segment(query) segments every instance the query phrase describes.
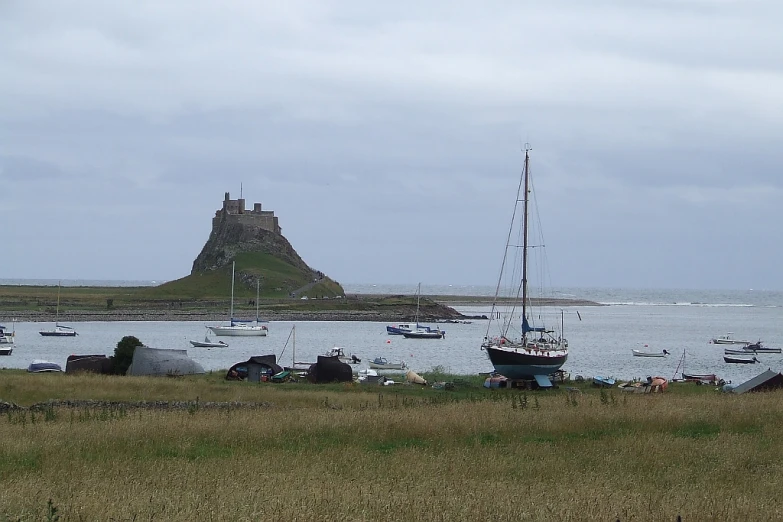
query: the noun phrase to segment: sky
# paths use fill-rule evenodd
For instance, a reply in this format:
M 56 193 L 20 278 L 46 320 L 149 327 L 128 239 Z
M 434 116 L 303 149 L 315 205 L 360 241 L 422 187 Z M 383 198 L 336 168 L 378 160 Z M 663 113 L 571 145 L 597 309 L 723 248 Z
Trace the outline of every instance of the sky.
M 244 1 L 0 0 L 0 241 L 0 279 L 170 280 L 186 276 L 209 235 L 212 219 L 226 192 L 276 212 L 284 235 L 309 265 L 342 283 L 493 285 L 497 279 L 527 141 L 552 282 L 555 287 L 668 288 L 782 290 L 783 112 L 783 4 L 776 1 L 683 0 L 503 2 Z

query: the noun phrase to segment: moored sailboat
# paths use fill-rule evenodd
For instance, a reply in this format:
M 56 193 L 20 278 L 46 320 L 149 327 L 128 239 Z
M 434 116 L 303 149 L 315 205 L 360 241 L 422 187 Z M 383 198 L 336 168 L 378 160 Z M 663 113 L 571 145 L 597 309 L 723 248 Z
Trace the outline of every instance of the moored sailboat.
M 568 343 L 562 335 L 563 316 L 561 311 L 561 330 L 559 334 L 554 330 L 548 328 L 542 324 L 531 324 L 528 314 L 531 308 L 528 284 L 528 253 L 532 247 L 529 243 L 530 185 L 529 148 L 526 144 L 524 166 L 519 184 L 501 268 L 501 275 L 498 283 L 486 334 L 481 349 L 485 350 L 497 373 L 511 379 L 533 379 L 542 387 L 552 387 L 549 376 L 561 368 L 568 358 Z M 500 290 L 505 278 L 507 284 L 514 284 L 516 299 L 503 317 L 499 309 Z M 511 243 L 515 233 L 521 233 L 521 280 L 517 279 L 517 268 L 509 259 L 510 252 L 519 252 L 519 245 Z M 521 330 L 516 336 L 511 332 L 516 315 L 514 310 L 521 306 Z M 523 204 L 521 222 L 517 212 L 519 203 Z M 498 335 L 489 335 L 493 327 L 499 327 Z
M 234 295 L 235 273 L 235 263 L 232 263 L 231 300 L 230 306 L 229 325 L 211 326 L 207 327 L 217 336 L 266 336 L 268 331 L 268 327 L 259 324 L 258 309 L 258 303 L 260 283 L 257 281 L 256 313 L 257 311 L 256 324 L 251 324 L 247 322 L 239 321 L 234 318 Z
M 54 337 L 74 337 L 78 334 L 73 328 L 59 324 L 59 314 L 60 292 L 61 283 L 58 281 L 58 291 L 56 308 L 55 325 L 54 330 L 45 330 L 39 331 L 41 336 Z

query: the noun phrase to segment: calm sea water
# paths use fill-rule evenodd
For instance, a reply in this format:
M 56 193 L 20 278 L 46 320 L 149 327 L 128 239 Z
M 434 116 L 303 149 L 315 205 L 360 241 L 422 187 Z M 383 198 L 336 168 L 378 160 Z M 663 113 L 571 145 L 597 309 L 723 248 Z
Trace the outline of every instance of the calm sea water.
M 600 375 L 625 379 L 659 375 L 670 378 L 682 370 L 683 358 L 686 371 L 694 373 L 714 373 L 735 383 L 742 382 L 768 368 L 783 372 L 783 355 L 765 354 L 757 356 L 763 364 L 739 365 L 723 363 L 723 346 L 710 344 L 711 338 L 733 331 L 734 337 L 755 341 L 760 339 L 768 346 L 783 347 L 783 292 L 754 290 L 654 290 L 581 288 L 558 290 L 555 295 L 596 301 L 606 306 L 569 307 L 541 311 L 559 317 L 562 311 L 566 336 L 569 340 L 570 354 L 564 369 L 573 375 L 591 376 Z M 37 332 L 51 324 L 15 322 L 16 342 L 13 355 L 0 358 L 0 367 L 26 368 L 33 359 L 44 359 L 64 365 L 69 354 L 111 354 L 117 342 L 125 335 L 134 335 L 148 346 L 186 349 L 189 355 L 209 370 L 224 369 L 251 356 L 273 353 L 279 356 L 282 364 L 291 364 L 293 322 L 281 321 L 269 323 L 269 336 L 261 338 L 220 338 L 230 344 L 228 348 L 192 348 L 188 340 L 202 340 L 207 332 L 204 322 L 88 322 L 71 324 L 80 334 L 74 338 L 41 337 Z M 491 364 L 479 347 L 487 329 L 487 321 L 477 320 L 469 324 L 445 324 L 447 335 L 443 340 L 415 340 L 386 335 L 384 322 L 296 322 L 296 361 L 311 361 L 335 345 L 364 359 L 358 368 L 366 368 L 366 361 L 381 355 L 394 362 L 404 360 L 414 371 L 427 371 L 439 366 L 451 373 L 473 374 L 492 370 Z M 433 295 L 492 295 L 495 288 L 488 286 L 422 286 L 422 293 Z M 347 293 L 415 294 L 416 285 L 349 285 L 344 285 Z M 650 351 L 667 350 L 673 354 L 665 359 L 632 357 L 633 348 Z M 489 306 L 456 307 L 467 315 L 489 314 Z M 57 281 L 23 281 L 0 280 L 0 284 L 57 284 Z M 63 285 L 108 285 L 105 281 L 63 281 Z M 117 286 L 139 286 L 141 281 L 113 282 Z M 12 318 L 3 316 L 0 321 L 10 328 Z

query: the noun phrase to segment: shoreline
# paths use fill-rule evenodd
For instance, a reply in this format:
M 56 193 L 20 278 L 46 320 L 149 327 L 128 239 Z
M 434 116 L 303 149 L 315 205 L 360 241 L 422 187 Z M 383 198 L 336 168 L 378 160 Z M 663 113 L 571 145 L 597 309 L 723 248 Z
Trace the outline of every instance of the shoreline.
M 127 310 L 76 310 L 66 311 L 60 310 L 59 323 L 76 322 L 145 321 L 195 321 L 226 322 L 226 310 L 198 309 L 185 310 L 181 309 L 140 308 Z M 267 310 L 261 309 L 261 315 L 265 322 L 278 321 L 358 321 L 381 322 L 401 322 L 410 321 L 408 309 L 403 306 L 398 309 L 368 310 L 325 309 L 321 310 Z M 427 298 L 444 307 L 481 305 L 490 307 L 494 298 L 483 296 L 427 296 Z M 25 310 L 0 312 L 5 323 L 20 322 L 55 322 L 54 314 L 44 311 Z M 552 299 L 534 300 L 534 305 L 570 307 L 579 306 L 605 306 L 596 302 L 584 300 Z M 457 319 L 482 320 L 487 317 L 464 315 L 452 309 L 453 313 L 442 317 L 424 316 L 419 318 L 428 322 L 446 322 Z M 377 299 L 390 296 L 379 294 L 354 294 L 345 297 L 359 297 L 363 299 Z

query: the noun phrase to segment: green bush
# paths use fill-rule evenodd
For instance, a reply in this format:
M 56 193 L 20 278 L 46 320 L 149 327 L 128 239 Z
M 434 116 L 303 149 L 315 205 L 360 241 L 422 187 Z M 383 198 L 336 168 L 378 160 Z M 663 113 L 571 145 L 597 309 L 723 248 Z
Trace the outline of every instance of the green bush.
M 112 360 L 112 370 L 114 374 L 124 375 L 127 371 L 132 361 L 134 353 L 136 347 L 144 345 L 139 339 L 134 336 L 125 336 L 117 343 Z

